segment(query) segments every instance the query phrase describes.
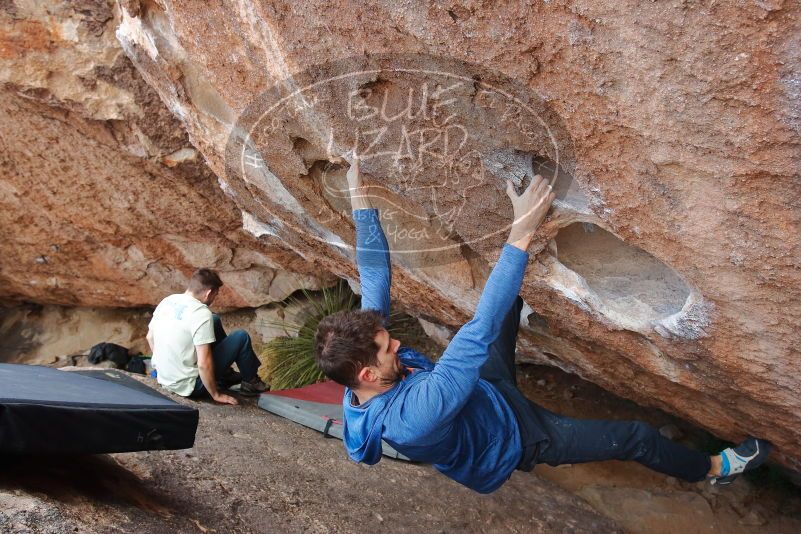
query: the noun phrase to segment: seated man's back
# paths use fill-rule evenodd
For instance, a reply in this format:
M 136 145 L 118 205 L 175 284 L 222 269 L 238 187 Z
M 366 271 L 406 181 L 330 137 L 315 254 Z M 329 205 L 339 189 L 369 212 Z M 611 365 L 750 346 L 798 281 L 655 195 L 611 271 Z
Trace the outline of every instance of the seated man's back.
M 184 396 L 190 395 L 194 389 L 196 380 L 199 374 L 195 345 L 209 344 L 215 342 L 212 314 L 208 306 L 191 296 L 185 293 L 171 295 L 162 300 L 154 312 L 149 328 L 153 332 L 154 342 L 153 364 L 157 371 L 157 379 L 160 384 L 172 392 Z

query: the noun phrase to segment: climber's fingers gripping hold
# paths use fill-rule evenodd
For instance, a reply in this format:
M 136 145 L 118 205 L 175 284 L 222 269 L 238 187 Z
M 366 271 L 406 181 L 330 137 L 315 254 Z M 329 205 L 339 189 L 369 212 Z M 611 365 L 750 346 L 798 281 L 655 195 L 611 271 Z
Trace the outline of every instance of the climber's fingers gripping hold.
M 346 175 L 348 186 L 348 190 L 351 201 L 351 205 L 354 210 L 359 209 L 373 208 L 370 198 L 370 186 L 364 184 L 360 169 L 360 156 L 354 151 L 348 154 L 348 158 L 350 165 Z
M 349 168 L 347 172 L 347 181 L 351 196 L 352 195 L 359 193 L 363 185 L 360 169 L 360 157 L 354 152 L 351 159 Z
M 555 197 L 549 182 L 540 175 L 536 175 L 523 193 L 517 196 L 511 183 L 507 179 L 507 194 L 512 202 L 514 215 L 513 232 L 514 236 L 532 236 L 544 219 Z

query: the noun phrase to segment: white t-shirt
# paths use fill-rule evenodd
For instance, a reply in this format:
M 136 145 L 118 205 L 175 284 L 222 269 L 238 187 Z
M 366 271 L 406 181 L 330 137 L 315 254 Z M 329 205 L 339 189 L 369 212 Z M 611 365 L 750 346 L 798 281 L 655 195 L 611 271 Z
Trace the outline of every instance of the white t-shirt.
M 155 310 L 149 326 L 154 338 L 154 351 L 152 362 L 157 372 L 157 381 L 163 386 L 174 393 L 184 396 L 190 395 L 194 388 L 196 380 L 199 375 L 195 345 L 209 344 L 215 341 L 212 314 L 207 306 L 190 295 L 184 294 L 173 294 L 162 300 Z

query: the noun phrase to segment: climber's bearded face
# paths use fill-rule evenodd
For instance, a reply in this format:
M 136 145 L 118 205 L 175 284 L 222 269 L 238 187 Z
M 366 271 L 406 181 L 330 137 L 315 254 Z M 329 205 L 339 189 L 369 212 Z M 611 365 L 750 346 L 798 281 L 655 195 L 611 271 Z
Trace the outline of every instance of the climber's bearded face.
M 371 372 L 375 375 L 376 382 L 383 386 L 389 386 L 393 385 L 399 381 L 403 375 L 403 367 L 398 357 L 397 352 L 400 346 L 400 341 L 392 338 L 387 330 L 383 329 L 376 333 L 375 342 L 378 347 L 377 358 L 377 365 L 372 366 Z

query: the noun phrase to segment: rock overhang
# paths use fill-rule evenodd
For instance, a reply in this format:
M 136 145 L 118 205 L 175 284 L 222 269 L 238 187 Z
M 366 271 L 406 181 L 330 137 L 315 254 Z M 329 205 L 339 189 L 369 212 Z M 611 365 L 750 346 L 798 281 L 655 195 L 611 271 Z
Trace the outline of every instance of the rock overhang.
M 415 185 L 401 179 L 417 169 L 365 161 L 369 181 L 382 186 L 382 208 L 402 214 L 394 225 L 395 296 L 414 311 L 453 327 L 469 317 L 511 216 L 499 177 L 475 184 L 474 202 L 462 203 L 455 182 L 474 171 L 503 174 L 493 162 L 506 159 L 516 177 L 513 154 L 574 178 L 557 183 L 556 209 L 535 243 L 522 295 L 548 326 L 522 330 L 520 356 L 554 362 L 625 396 L 668 409 L 733 440 L 751 432 L 775 441 L 782 461 L 795 463 L 791 445 L 801 437 L 801 409 L 795 394 L 800 370 L 792 355 L 800 320 L 797 264 L 787 259 L 799 256 L 799 207 L 786 199 L 798 197 L 798 136 L 787 84 L 800 63 L 788 46 L 799 18 L 797 5 L 769 11 L 753 6 L 640 6 L 634 10 L 595 4 L 497 8 L 492 17 L 454 18 L 432 6 L 423 18 L 415 7 L 354 6 L 331 28 L 322 5 L 313 2 L 297 12 L 245 2 L 209 8 L 199 15 L 185 6 L 127 1 L 118 4 L 131 20 L 119 35 L 126 53 L 183 124 L 240 209 L 262 225 L 299 254 L 344 277 L 354 279 L 352 257 L 337 251 L 353 242 L 353 230 L 341 194 L 341 169 L 327 163 L 329 154 L 348 150 L 347 93 L 334 105 L 299 106 L 251 156 L 261 158 L 265 174 L 253 177 L 232 173 L 227 146 L 235 127 L 270 86 L 288 94 L 298 89 L 311 68 L 346 60 L 372 69 L 382 57 L 416 54 L 476 67 L 462 72 L 474 87 L 513 77 L 541 104 L 546 129 L 533 120 L 539 141 L 515 138 L 513 129 L 483 136 L 480 149 L 439 168 L 430 164 Z M 350 86 L 357 110 L 404 112 L 402 84 L 379 69 Z M 421 254 L 408 233 L 398 240 L 398 231 L 413 224 L 438 231 L 439 244 L 452 256 Z M 464 115 L 475 129 L 486 132 L 505 115 L 499 110 Z M 630 258 L 627 266 L 604 260 L 610 254 Z M 546 132 L 551 129 L 560 151 L 556 156 Z M 388 108 L 379 96 L 389 94 Z

